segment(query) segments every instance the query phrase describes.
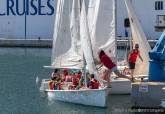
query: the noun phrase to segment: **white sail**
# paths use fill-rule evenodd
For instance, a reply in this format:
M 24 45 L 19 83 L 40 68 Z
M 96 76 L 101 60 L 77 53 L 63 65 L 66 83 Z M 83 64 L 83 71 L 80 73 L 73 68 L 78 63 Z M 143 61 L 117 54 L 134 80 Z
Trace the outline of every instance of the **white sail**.
M 78 0 L 58 0 L 57 7 L 56 17 L 55 21 L 54 34 L 53 44 L 52 57 L 52 66 L 55 68 L 72 68 L 79 69 L 83 67 L 82 54 L 80 43 L 79 28 L 79 22 L 80 10 L 80 6 Z
M 81 11 L 80 24 L 80 32 L 81 44 L 83 51 L 84 55 L 87 65 L 88 69 L 90 73 L 94 73 L 96 71 L 96 67 L 95 66 L 93 57 L 92 52 L 92 48 L 90 38 L 88 25 L 86 13 L 85 6 L 85 1 L 83 0 L 82 5 Z
M 140 23 L 137 18 L 135 14 L 135 12 L 130 1 L 131 0 L 125 0 L 126 7 L 127 9 L 130 22 L 132 35 L 133 39 L 133 44 L 134 44 L 138 43 L 139 45 L 139 47 L 140 53 L 143 59 L 143 62 L 139 60 L 137 62 L 135 71 L 135 75 L 144 75 L 148 74 L 149 62 L 149 58 L 148 53 L 150 49 L 151 49 L 146 37 L 141 27 Z
M 88 13 L 89 29 L 91 38 L 93 53 L 94 51 L 94 57 L 97 57 L 97 52 L 99 49 L 103 49 L 108 55 L 112 57 L 116 57 L 116 52 L 115 35 L 115 4 L 114 0 L 90 0 L 89 3 L 88 9 Z
M 79 27 L 80 21 L 80 0 L 73 0 L 72 6 L 71 19 L 70 17 L 71 21 L 70 19 L 71 24 L 70 22 L 71 36 L 72 40 L 71 45 L 72 50 L 73 50 L 79 55 L 81 55 L 82 54 L 80 38 L 80 25 Z

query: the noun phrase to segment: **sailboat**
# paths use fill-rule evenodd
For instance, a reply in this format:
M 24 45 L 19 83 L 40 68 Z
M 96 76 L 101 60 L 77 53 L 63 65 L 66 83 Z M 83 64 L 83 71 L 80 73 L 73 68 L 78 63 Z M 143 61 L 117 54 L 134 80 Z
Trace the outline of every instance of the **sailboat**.
M 90 38 L 91 38 L 93 54 L 95 59 L 98 59 L 98 55 L 97 51 L 101 49 L 105 51 L 107 55 L 111 57 L 114 63 L 119 64 L 119 62 L 117 59 L 117 49 L 116 26 L 116 0 L 91 0 L 89 1 L 88 10 L 88 18 L 89 24 Z M 111 90 L 110 94 L 130 94 L 131 92 L 131 81 L 127 79 L 121 78 L 111 78 Z M 126 64 L 119 65 L 121 66 L 118 66 L 120 70 L 123 70 Z
M 95 64 L 94 63 L 89 35 L 86 12 L 85 7 L 85 2 L 84 0 L 82 1 L 81 14 L 80 13 L 80 4 L 78 0 L 73 0 L 72 4 L 72 8 L 70 5 L 70 0 L 59 0 L 57 4 L 57 11 L 55 25 L 54 40 L 52 56 L 52 63 L 51 68 L 58 68 L 79 69 L 85 69 L 87 64 L 89 73 L 94 74 L 95 74 L 96 78 L 100 81 L 97 73 Z M 74 103 L 86 105 L 102 107 L 106 107 L 107 105 L 107 97 L 110 91 L 110 88 L 104 87 L 100 87 L 97 89 L 91 89 L 87 88 L 76 90 L 70 90 L 66 89 L 62 90 L 54 90 L 46 89 L 47 94 L 49 100 L 57 100 L 61 101 Z M 69 33 L 66 37 L 64 33 Z M 66 43 L 65 45 L 62 45 L 62 43 Z M 85 77 L 85 72 L 84 74 L 84 79 Z M 71 11 L 70 13 L 70 9 L 72 9 Z M 66 40 L 70 40 L 68 41 L 66 42 Z
M 109 55 L 118 66 L 118 70 L 123 70 L 123 68 L 128 66 L 126 64 L 122 64 L 116 59 L 117 57 L 117 51 L 116 24 L 116 0 L 90 0 L 88 8 L 88 14 L 89 28 L 92 45 L 92 47 L 94 54 L 94 58 L 98 59 L 97 54 L 98 50 L 101 49 L 105 51 L 107 55 Z M 149 66 L 148 64 L 149 58 L 148 53 L 151 49 L 144 32 L 143 31 L 139 21 L 136 16 L 130 0 L 124 0 L 130 22 L 132 35 L 132 41 L 134 46 L 137 42 L 140 46 L 139 50 L 144 61 L 142 63 L 138 58 L 138 63 L 137 61 L 136 66 L 135 73 L 134 74 L 136 78 L 142 78 L 142 79 L 148 76 L 148 70 Z M 131 83 L 129 80 L 121 78 L 112 78 L 111 81 L 111 86 L 112 86 L 110 94 L 127 94 L 131 93 Z M 140 66 L 145 66 L 145 68 L 144 68 Z
M 102 44 L 95 42 L 100 40 L 93 39 L 97 36 L 97 31 L 91 31 L 94 25 L 96 30 L 96 24 L 99 19 L 94 16 L 94 24 L 89 25 L 87 18 L 85 6 L 84 1 L 82 2 L 82 6 L 80 9 L 80 4 L 78 0 L 73 0 L 72 6 L 70 0 L 59 0 L 57 4 L 57 9 L 54 35 L 51 66 L 46 66 L 53 69 L 57 68 L 80 69 L 85 69 L 85 65 L 84 62 L 86 62 L 89 72 L 96 74 L 96 77 L 100 82 L 94 61 L 94 58 L 97 57 L 94 49 L 98 49 L 96 47 L 109 51 L 109 47 L 116 42 L 115 39 L 111 40 L 107 40 Z M 107 105 L 107 96 L 109 93 L 114 94 L 127 94 L 131 92 L 131 82 L 128 80 L 119 78 L 112 80 L 112 87 L 110 88 L 104 87 L 97 89 L 70 90 L 51 90 L 47 89 L 48 85 L 48 80 L 43 80 L 42 84 L 44 85 L 42 89 L 46 91 L 48 95 L 49 100 L 58 100 L 68 102 L 81 104 L 86 105 L 104 107 Z M 129 13 L 130 20 L 133 19 L 131 28 L 136 28 L 136 35 L 138 32 L 138 38 L 144 38 L 144 34 L 142 30 L 139 31 L 140 25 L 135 15 L 132 15 L 132 13 Z M 109 0 L 96 0 L 97 6 L 99 6 L 99 10 L 95 10 L 98 18 L 98 11 L 106 5 L 106 1 L 111 1 Z M 111 53 L 108 52 L 109 56 L 114 57 L 113 51 L 115 52 L 115 46 L 112 46 L 114 49 L 111 49 Z M 131 4 L 127 5 L 127 10 L 130 10 Z M 113 28 L 114 22 L 110 20 L 112 27 Z M 124 2 L 129 3 L 129 1 L 127 0 Z M 103 1 L 105 2 L 101 8 Z M 113 0 L 113 6 L 115 1 Z M 91 2 L 90 5 L 95 2 Z M 81 14 L 79 13 L 81 8 Z M 138 26 L 137 28 L 133 26 Z M 143 34 L 143 37 L 140 35 Z M 88 13 L 89 15 L 89 8 Z M 94 35 L 95 37 L 91 36 Z
M 145 33 L 143 31 L 139 21 L 135 14 L 136 14 L 133 8 L 130 0 L 125 0 L 125 3 L 128 14 L 129 19 L 131 28 L 132 36 L 133 45 L 134 44 L 139 44 L 139 50 L 141 55 L 143 59 L 143 62 L 138 59 L 137 64 L 136 62 L 136 67 L 134 75 L 143 76 L 141 77 L 146 76 L 148 76 L 149 64 L 149 56 L 148 54 L 151 49 L 151 48 L 147 40 Z
M 100 48 L 105 50 L 112 59 L 116 58 L 116 48 L 115 27 L 115 0 L 90 0 L 89 3 L 88 7 L 86 11 L 88 11 L 88 19 L 89 34 L 92 50 L 90 53 L 93 54 L 94 58 L 97 58 L 97 49 Z M 80 37 L 77 31 L 78 30 L 79 22 L 78 16 L 76 17 L 75 18 L 76 14 L 79 14 L 78 10 L 73 10 L 74 12 L 71 17 L 73 17 L 69 20 L 66 16 L 66 14 L 69 14 L 69 12 L 65 13 L 64 18 L 62 19 L 66 19 L 63 25 L 61 21 L 61 24 L 65 27 L 65 34 L 68 34 L 66 41 L 63 47 L 59 51 L 58 46 L 59 48 L 60 42 L 56 44 L 54 42 L 54 47 L 52 53 L 52 67 L 54 63 L 60 68 L 71 68 L 67 66 L 66 67 L 66 63 L 72 65 L 71 67 L 73 68 L 77 68 L 77 67 L 81 68 L 83 65 L 81 56 L 80 44 L 82 44 L 78 38 L 80 38 Z M 110 94 L 130 94 L 131 92 L 131 83 L 132 82 L 127 79 L 119 78 L 112 78 L 111 85 L 111 90 Z M 58 49 L 58 53 L 61 53 L 60 52 L 64 53 L 64 51 L 63 51 L 68 44 L 69 41 L 67 41 L 69 36 L 73 36 L 71 44 L 71 48 L 61 56 L 61 58 L 58 57 L 58 61 L 57 58 L 53 55 L 61 55 L 54 52 Z M 47 84 L 49 79 L 43 79 L 42 82 L 41 90 L 44 90 L 48 88 L 48 84 Z M 55 29 L 57 34 L 58 32 L 63 30 L 59 30 Z M 65 63 L 65 65 L 58 66 L 58 64 L 62 64 L 63 63 Z M 90 17 L 94 17 L 94 19 L 93 20 L 89 18 Z M 68 59 L 72 60 L 72 64 L 69 60 Z M 59 22 L 56 21 L 57 26 Z M 59 61 L 64 61 L 61 63 L 59 63 Z M 108 52 L 112 49 L 111 53 Z M 68 23 L 70 23 L 70 28 L 68 24 Z M 63 36 L 57 36 L 60 37 L 65 37 Z M 111 12 L 112 13 L 107 13 L 107 12 Z M 66 4 L 69 4 L 69 0 L 68 3 Z M 60 34 L 64 35 L 63 33 Z M 68 31 L 66 31 L 66 30 L 70 30 Z M 53 40 L 56 41 L 56 40 L 57 39 Z M 56 35 L 55 38 L 57 37 Z

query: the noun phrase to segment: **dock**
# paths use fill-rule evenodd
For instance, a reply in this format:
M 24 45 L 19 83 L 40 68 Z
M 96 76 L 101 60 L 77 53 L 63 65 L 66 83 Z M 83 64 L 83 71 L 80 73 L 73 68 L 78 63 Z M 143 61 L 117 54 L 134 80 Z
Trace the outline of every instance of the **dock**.
M 161 108 L 161 103 L 162 99 L 165 99 L 165 90 L 162 89 L 165 87 L 165 81 L 164 83 L 162 82 L 135 82 L 137 83 L 133 83 L 132 86 L 131 101 L 133 109 L 134 108 Z
M 0 47 L 25 47 L 40 48 L 51 48 L 52 46 L 52 40 L 50 39 L 0 39 Z
M 51 48 L 52 46 L 52 39 L 12 39 L 0 38 L 0 47 L 26 47 L 41 48 Z M 117 40 L 117 48 L 120 49 L 125 48 L 129 48 L 129 40 Z M 156 40 L 148 40 L 150 45 L 152 46 L 150 47 L 154 47 L 154 46 L 156 42 Z

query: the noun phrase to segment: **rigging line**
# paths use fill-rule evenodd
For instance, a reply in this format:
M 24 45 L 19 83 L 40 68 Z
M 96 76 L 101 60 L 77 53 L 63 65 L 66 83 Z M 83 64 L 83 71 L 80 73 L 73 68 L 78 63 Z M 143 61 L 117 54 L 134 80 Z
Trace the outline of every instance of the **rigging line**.
M 115 35 L 114 33 L 115 37 L 114 35 L 115 39 L 115 45 L 116 43 L 115 48 L 115 54 L 116 52 L 115 56 L 117 60 L 117 34 L 116 36 L 117 32 L 117 0 L 113 0 L 113 18 L 115 19 L 113 19 L 115 26 Z

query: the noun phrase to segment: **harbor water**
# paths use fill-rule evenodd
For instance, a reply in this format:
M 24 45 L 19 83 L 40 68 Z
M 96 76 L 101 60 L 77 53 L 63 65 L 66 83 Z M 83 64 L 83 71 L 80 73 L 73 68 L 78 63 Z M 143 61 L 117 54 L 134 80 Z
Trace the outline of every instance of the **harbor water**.
M 46 94 L 40 92 L 39 89 L 39 82 L 40 82 L 42 78 L 46 78 L 50 77 L 51 71 L 50 69 L 45 69 L 44 70 L 43 65 L 50 65 L 51 57 L 51 49 L 47 48 L 0 48 L 0 85 L 0 114 L 120 114 L 118 113 L 127 114 L 135 114 L 143 110 L 135 110 L 131 109 L 131 102 L 130 95 L 110 95 L 109 97 L 108 104 L 109 104 L 107 108 L 103 108 L 93 107 L 86 106 L 73 104 L 60 102 L 53 102 L 48 101 Z M 38 77 L 39 81 L 36 80 L 36 77 Z

